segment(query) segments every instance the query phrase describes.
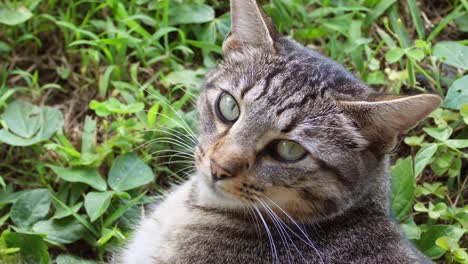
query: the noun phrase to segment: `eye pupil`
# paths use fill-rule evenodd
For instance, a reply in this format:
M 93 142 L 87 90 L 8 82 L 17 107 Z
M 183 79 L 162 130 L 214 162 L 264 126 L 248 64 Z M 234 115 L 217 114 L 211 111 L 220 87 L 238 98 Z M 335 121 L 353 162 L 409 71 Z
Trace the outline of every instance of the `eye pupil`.
M 216 109 L 218 113 L 222 120 L 228 122 L 232 122 L 236 121 L 240 114 L 240 112 L 239 107 L 237 102 L 234 98 L 233 96 L 226 92 L 224 92 L 219 95 L 217 102 Z
M 276 153 L 278 157 L 282 160 L 291 162 L 292 161 L 297 161 L 301 159 L 305 156 L 307 151 L 299 144 L 293 141 L 289 140 L 280 140 L 276 145 Z

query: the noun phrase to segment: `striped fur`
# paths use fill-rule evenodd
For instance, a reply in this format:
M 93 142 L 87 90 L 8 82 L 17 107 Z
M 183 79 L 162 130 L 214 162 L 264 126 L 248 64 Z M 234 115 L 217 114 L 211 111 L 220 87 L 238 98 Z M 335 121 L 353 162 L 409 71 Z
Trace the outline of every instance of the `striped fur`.
M 253 263 L 430 263 L 403 236 L 391 217 L 389 206 L 389 181 L 387 151 L 392 148 L 397 136 L 414 125 L 437 107 L 440 100 L 431 95 L 417 97 L 415 106 L 410 103 L 412 99 L 381 99 L 369 88 L 340 65 L 322 55 L 307 49 L 287 37 L 279 37 L 273 26 L 254 0 L 232 0 L 233 12 L 233 28 L 224 45 L 225 55 L 223 62 L 207 74 L 205 85 L 198 102 L 200 128 L 199 143 L 195 156 L 197 171 L 187 182 L 173 190 L 163 202 L 149 215 L 144 218 L 126 249 L 114 259 L 115 263 L 138 264 Z M 279 162 L 272 156 L 270 145 L 278 139 L 293 140 L 303 146 L 309 154 L 303 159 L 294 163 Z M 226 123 L 216 114 L 216 99 L 222 91 L 231 94 L 237 101 L 241 114 L 234 123 Z M 232 178 L 215 181 L 212 176 L 213 164 L 234 175 Z M 406 110 L 402 113 L 398 111 L 399 107 Z

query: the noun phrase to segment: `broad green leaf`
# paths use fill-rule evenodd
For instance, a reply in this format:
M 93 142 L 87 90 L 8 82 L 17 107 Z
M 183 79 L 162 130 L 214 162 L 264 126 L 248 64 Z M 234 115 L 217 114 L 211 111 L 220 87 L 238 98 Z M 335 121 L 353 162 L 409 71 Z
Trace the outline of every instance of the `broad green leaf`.
M 460 176 L 462 165 L 462 161 L 460 157 L 455 157 L 452 162 L 448 170 L 448 173 L 447 173 L 449 177 L 457 177 L 459 174 Z
M 423 135 L 419 136 L 413 136 L 405 137 L 404 140 L 405 144 L 406 144 L 413 147 L 416 146 L 421 146 L 424 142 L 424 140 L 425 136 Z
M 85 200 L 85 209 L 87 213 L 90 218 L 91 222 L 93 222 L 101 216 L 108 208 L 110 204 L 113 194 L 113 192 L 91 192 L 86 195 Z
M 435 153 L 437 151 L 437 147 L 438 147 L 436 143 L 430 143 L 432 144 L 427 144 L 422 147 L 417 153 L 415 157 L 415 176 L 417 177 L 423 171 L 427 164 L 429 164 L 432 157 Z
M 84 236 L 86 232 L 85 227 L 75 219 L 72 217 L 61 219 L 53 219 L 37 222 L 32 229 L 34 233 L 46 235 L 47 240 L 57 244 L 63 245 L 72 243 L 78 240 Z
M 45 189 L 35 189 L 23 193 L 19 199 L 14 203 L 10 211 L 11 218 L 14 224 L 19 227 L 23 228 L 27 228 L 36 222 L 46 217 L 49 211 L 51 203 L 51 199 L 50 195 L 49 190 Z
M 447 187 L 442 185 L 442 183 L 438 182 L 431 183 L 425 182 L 421 185 L 417 185 L 417 196 L 424 195 L 431 195 L 431 194 L 443 199 L 445 196 L 447 189 Z
M 201 86 L 203 82 L 203 76 L 205 72 L 202 70 L 192 71 L 194 70 L 182 70 L 178 71 L 175 71 L 168 74 L 164 79 L 164 83 L 167 85 L 177 85 L 181 84 L 185 87 L 192 89 L 199 89 Z
M 60 111 L 49 107 L 40 108 L 32 105 L 27 102 L 21 100 L 17 100 L 9 104 L 2 115 L 2 118 L 9 129 L 0 129 L 0 142 L 2 141 L 10 145 L 17 146 L 27 146 L 35 144 L 50 138 L 54 133 L 63 127 L 63 117 Z
M 453 131 L 454 130 L 450 127 L 445 127 L 447 128 L 423 128 L 424 131 L 432 137 L 440 141 L 445 141 L 449 138 Z
M 113 190 L 121 192 L 133 189 L 149 183 L 149 182 L 153 181 L 154 175 L 150 167 L 143 162 L 138 156 L 133 153 L 126 153 L 116 159 L 113 163 L 109 173 L 108 179 L 109 185 Z
M 400 225 L 405 234 L 408 239 L 412 240 L 416 240 L 420 238 L 421 234 L 421 228 L 418 226 L 416 224 L 413 219 L 414 218 L 408 218 Z
M 435 219 L 436 219 L 440 218 L 441 214 L 443 214 L 447 209 L 447 208 L 446 204 L 442 203 L 438 203 L 435 205 L 434 205 L 431 203 L 429 203 L 429 211 L 428 213 L 430 218 Z
M 92 100 L 89 105 L 90 108 L 95 111 L 98 116 L 105 117 L 113 113 L 120 114 L 130 114 L 139 112 L 144 109 L 144 104 L 140 102 L 126 105 L 122 103 L 113 97 L 108 100 L 103 102 L 99 102 L 95 100 Z
M 83 168 L 79 167 L 73 168 L 66 168 L 49 165 L 49 166 L 59 177 L 68 182 L 79 182 L 87 184 L 100 191 L 106 191 L 107 187 L 106 183 L 99 173 L 96 168 Z
M 414 210 L 418 212 L 428 212 L 428 210 L 424 204 L 420 202 L 417 202 L 414 206 Z
M 447 146 L 458 149 L 468 148 L 468 139 L 451 139 L 444 142 L 448 145 Z
M 40 108 L 33 105 L 25 101 L 20 100 L 16 100 L 8 105 L 3 114 L 2 113 L 2 118 L 7 125 L 9 130 L 13 133 L 21 137 L 26 138 L 31 138 L 37 133 L 40 128 L 40 121 L 37 117 L 40 113 Z
M 407 52 L 407 55 L 411 58 L 417 62 L 420 62 L 424 57 L 424 51 L 420 49 L 414 48 L 413 49 L 409 49 Z
M 411 209 L 413 202 L 415 194 L 415 178 L 413 174 L 413 163 L 411 157 L 408 157 L 404 159 L 399 159 L 396 163 L 391 169 L 392 181 L 392 197 L 391 199 L 392 209 L 395 216 L 399 220 L 406 216 L 408 211 Z
M 461 106 L 468 103 L 468 75 L 465 75 L 459 79 L 454 82 L 449 89 L 443 104 L 444 107 L 456 110 L 460 109 Z
M 401 48 L 396 47 L 394 48 L 393 48 L 387 52 L 385 57 L 386 59 L 389 63 L 394 63 L 398 61 L 402 58 L 405 53 L 405 50 Z
M 212 21 L 215 17 L 215 13 L 213 8 L 207 5 L 203 4 L 196 4 L 182 3 L 172 2 L 169 7 L 169 25 L 190 24 L 195 24 L 204 23 Z
M 459 248 L 457 241 L 458 243 L 458 241 L 452 238 L 445 236 L 441 237 L 436 240 L 436 245 L 437 245 L 443 249 L 446 250 L 450 250 L 454 249 Z
M 13 26 L 21 24 L 25 22 L 32 17 L 33 14 L 29 11 L 26 7 L 22 6 L 18 8 L 14 9 L 5 7 L 3 4 L 0 9 L 0 24 L 4 24 L 9 26 Z
M 440 60 L 449 65 L 466 70 L 468 70 L 468 47 L 454 41 L 444 41 L 438 43 L 435 45 L 433 55 Z
M 460 113 L 462 114 L 464 122 L 468 125 L 468 103 L 464 104 L 460 107 Z
M 8 189 L 6 190 L 0 190 L 0 208 L 5 205 L 13 203 L 17 201 L 25 191 L 13 192 L 13 190 Z
M 74 256 L 65 254 L 60 254 L 56 259 L 56 263 L 59 264 L 97 264 L 99 263 L 95 261 L 82 259 Z
M 49 264 L 49 255 L 46 244 L 41 236 L 31 234 L 19 233 L 15 232 L 5 231 L 2 235 L 3 240 L 8 248 L 20 248 L 19 254 L 20 253 L 22 257 L 22 263 L 32 263 Z
M 77 213 L 81 208 L 83 204 L 84 203 L 80 202 L 76 204 L 70 207 L 70 208 L 72 211 L 72 212 L 71 212 L 59 205 L 56 206 L 56 210 L 54 216 L 51 218 L 56 219 L 61 219 L 69 216 L 73 214 L 71 213 L 73 212 Z
M 427 256 L 432 259 L 437 259 L 441 257 L 445 252 L 445 250 L 438 246 L 436 244 L 437 239 L 444 236 L 448 237 L 457 241 L 461 238 L 464 233 L 463 229 L 454 226 L 444 225 L 432 225 L 420 236 L 422 237 L 418 240 L 414 242 L 420 250 Z

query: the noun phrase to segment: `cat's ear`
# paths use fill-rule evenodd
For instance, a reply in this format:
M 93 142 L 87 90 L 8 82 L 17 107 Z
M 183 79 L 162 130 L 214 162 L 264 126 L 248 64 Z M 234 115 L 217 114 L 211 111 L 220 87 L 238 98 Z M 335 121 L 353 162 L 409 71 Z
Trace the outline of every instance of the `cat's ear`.
M 251 45 L 265 47 L 269 49 L 274 49 L 274 43 L 277 37 L 277 31 L 270 18 L 266 15 L 261 7 L 256 0 L 231 0 L 231 31 L 224 41 L 223 46 L 224 53 L 233 50 L 241 50 L 245 47 Z
M 439 107 L 442 101 L 437 95 L 425 94 L 405 97 L 391 96 L 383 96 L 372 99 L 368 101 L 339 101 L 338 103 L 345 111 L 351 115 L 360 127 L 363 134 L 379 151 L 386 152 L 394 147 L 396 138 L 416 125 L 433 111 Z

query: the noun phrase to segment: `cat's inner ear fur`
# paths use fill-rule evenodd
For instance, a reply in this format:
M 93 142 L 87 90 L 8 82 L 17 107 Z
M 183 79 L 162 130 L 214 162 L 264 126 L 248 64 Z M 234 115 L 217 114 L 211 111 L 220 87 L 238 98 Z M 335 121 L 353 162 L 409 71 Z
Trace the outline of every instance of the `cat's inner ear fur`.
M 256 0 L 231 0 L 231 31 L 224 41 L 223 46 L 224 53 L 233 50 L 241 50 L 249 45 L 265 47 L 274 50 L 274 43 L 278 34 L 272 20 L 266 15 L 261 7 Z
M 364 137 L 371 142 L 371 146 L 380 154 L 384 154 L 393 148 L 397 137 L 415 126 L 432 112 L 439 107 L 442 101 L 439 96 L 427 94 L 403 97 L 395 96 L 381 96 L 373 98 L 367 101 L 339 101 L 338 103 L 356 122 L 359 126 Z

